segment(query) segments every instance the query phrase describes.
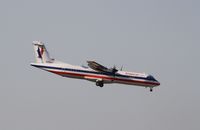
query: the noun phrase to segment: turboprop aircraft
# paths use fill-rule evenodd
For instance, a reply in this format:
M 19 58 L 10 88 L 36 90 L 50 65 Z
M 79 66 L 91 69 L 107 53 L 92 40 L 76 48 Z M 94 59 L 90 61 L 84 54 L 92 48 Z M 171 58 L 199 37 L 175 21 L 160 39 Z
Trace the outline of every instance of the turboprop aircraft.
M 153 91 L 153 87 L 159 86 L 160 84 L 153 76 L 148 74 L 124 71 L 116 69 L 116 67 L 108 68 L 94 61 L 87 61 L 88 65 L 89 66 L 76 66 L 58 61 L 52 58 L 50 58 L 50 56 L 44 44 L 40 41 L 33 41 L 34 51 L 35 53 L 36 63 L 31 63 L 31 66 L 33 66 L 41 69 L 61 76 L 70 78 L 83 79 L 94 82 L 97 84 L 95 85 L 103 88 L 104 84 L 115 83 L 141 86 L 150 88 L 150 91 Z

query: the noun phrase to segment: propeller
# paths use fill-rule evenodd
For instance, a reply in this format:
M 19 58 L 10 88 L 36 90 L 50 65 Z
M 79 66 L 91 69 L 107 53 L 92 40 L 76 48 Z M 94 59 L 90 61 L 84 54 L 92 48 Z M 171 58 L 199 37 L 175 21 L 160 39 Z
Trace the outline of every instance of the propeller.
M 112 73 L 114 74 L 118 71 L 115 65 L 114 66 L 112 69 Z

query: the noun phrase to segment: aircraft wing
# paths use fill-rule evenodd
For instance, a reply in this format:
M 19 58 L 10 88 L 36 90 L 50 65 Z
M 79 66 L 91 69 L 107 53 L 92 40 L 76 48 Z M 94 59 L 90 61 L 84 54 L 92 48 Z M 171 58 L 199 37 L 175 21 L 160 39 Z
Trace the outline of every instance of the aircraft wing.
M 101 71 L 105 72 L 109 69 L 108 68 L 94 61 L 87 61 L 89 67 L 97 71 Z
M 110 68 L 110 69 L 94 61 L 87 61 L 89 67 L 93 69 L 94 70 L 102 72 L 115 73 L 118 71 L 114 66 L 114 68 Z

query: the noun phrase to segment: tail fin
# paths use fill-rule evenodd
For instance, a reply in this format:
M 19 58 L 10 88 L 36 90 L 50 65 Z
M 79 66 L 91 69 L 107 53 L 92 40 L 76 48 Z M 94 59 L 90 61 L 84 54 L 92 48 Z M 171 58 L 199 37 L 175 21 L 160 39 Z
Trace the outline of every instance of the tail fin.
M 33 41 L 35 55 L 36 61 L 36 63 L 53 63 L 54 61 L 54 59 L 51 59 L 49 54 L 44 44 L 45 43 L 43 43 L 39 41 Z

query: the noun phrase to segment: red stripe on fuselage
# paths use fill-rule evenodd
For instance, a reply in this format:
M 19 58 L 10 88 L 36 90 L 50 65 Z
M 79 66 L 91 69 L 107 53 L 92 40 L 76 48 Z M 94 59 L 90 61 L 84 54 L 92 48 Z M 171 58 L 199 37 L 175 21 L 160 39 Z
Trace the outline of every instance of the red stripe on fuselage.
M 146 81 L 133 80 L 118 78 L 107 76 L 90 75 L 86 74 L 75 73 L 69 72 L 63 72 L 57 71 L 47 70 L 50 72 L 63 76 L 75 77 L 84 79 L 84 77 L 88 77 L 95 78 L 99 79 L 99 78 L 103 80 L 107 80 L 121 82 L 126 82 L 128 84 L 132 84 L 146 86 L 157 86 L 160 84 L 158 83 Z

